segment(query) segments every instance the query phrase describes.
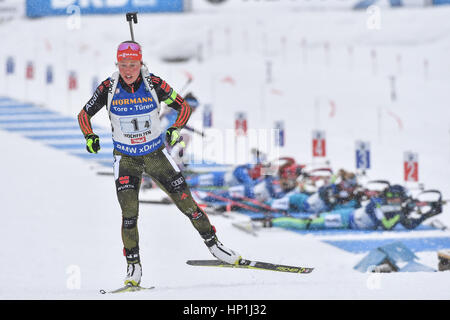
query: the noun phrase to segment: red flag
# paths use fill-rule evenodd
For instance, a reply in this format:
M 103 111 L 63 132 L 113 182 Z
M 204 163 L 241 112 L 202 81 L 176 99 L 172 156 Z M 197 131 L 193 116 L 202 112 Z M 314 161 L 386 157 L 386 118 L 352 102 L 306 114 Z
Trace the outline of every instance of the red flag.
M 33 62 L 28 62 L 26 68 L 26 79 L 29 79 L 30 80 L 34 78 L 34 66 Z
M 313 149 L 313 157 L 326 157 L 326 146 L 325 133 L 322 131 L 313 131 L 313 141 L 312 145 Z
M 238 113 L 236 114 L 235 123 L 235 127 L 236 135 L 246 135 L 247 133 L 247 121 L 245 113 Z
M 77 76 L 75 72 L 70 72 L 68 80 L 68 88 L 69 90 L 73 90 L 77 89 Z
M 409 181 L 418 182 L 418 157 L 417 153 L 407 152 L 405 152 L 404 157 L 404 179 L 405 181 Z

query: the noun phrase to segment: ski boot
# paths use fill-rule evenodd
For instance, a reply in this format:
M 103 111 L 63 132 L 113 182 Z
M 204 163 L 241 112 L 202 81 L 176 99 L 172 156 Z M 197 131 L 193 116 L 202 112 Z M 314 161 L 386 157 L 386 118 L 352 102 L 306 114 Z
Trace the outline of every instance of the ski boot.
M 218 239 L 215 233 L 215 229 L 216 228 L 212 227 L 211 231 L 207 233 L 201 235 L 204 240 L 204 242 L 213 256 L 216 258 L 229 264 L 239 264 L 239 262 L 242 258 L 240 254 L 224 246 Z
M 142 268 L 140 263 L 131 263 L 127 265 L 127 275 L 124 281 L 125 286 L 139 286 L 140 282 L 141 282 L 142 272 Z

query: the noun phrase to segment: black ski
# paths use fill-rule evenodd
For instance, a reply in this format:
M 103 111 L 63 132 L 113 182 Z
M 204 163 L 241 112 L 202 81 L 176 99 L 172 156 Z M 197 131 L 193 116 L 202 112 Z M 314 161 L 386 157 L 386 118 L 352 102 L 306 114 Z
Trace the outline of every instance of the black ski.
M 282 272 L 297 273 L 311 273 L 314 268 L 308 267 L 304 267 L 283 265 L 270 263 L 265 262 L 242 259 L 237 265 L 229 264 L 219 260 L 189 260 L 185 262 L 189 265 L 196 266 L 223 267 L 230 268 L 239 268 L 254 269 L 276 271 Z
M 156 287 L 145 287 L 129 285 L 126 285 L 124 286 L 114 290 L 109 291 L 102 289 L 100 291 L 101 294 L 112 293 L 117 293 L 132 292 L 146 290 L 154 289 Z

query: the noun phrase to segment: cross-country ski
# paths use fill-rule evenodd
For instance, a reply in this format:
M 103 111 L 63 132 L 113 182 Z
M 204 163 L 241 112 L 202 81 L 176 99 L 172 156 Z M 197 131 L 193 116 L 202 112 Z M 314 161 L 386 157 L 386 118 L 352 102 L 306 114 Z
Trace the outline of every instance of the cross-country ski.
M 308 267 L 303 267 L 283 265 L 264 262 L 242 259 L 236 264 L 231 264 L 222 262 L 218 260 L 189 260 L 185 262 L 189 265 L 196 266 L 214 267 L 235 268 L 266 270 L 282 272 L 295 273 L 303 274 L 312 272 L 314 268 Z
M 156 288 L 154 287 L 145 287 L 129 285 L 125 285 L 125 286 L 112 290 L 99 289 L 101 290 L 99 292 L 102 294 L 114 294 L 119 293 L 134 292 L 146 290 L 150 290 Z

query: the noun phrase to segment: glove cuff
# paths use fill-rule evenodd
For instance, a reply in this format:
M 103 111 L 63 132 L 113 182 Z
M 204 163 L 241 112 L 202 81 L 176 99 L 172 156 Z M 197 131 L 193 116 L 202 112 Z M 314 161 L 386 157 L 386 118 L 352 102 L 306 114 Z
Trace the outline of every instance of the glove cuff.
M 87 134 L 85 137 L 86 140 L 90 138 L 98 138 L 98 135 L 97 135 L 93 133 L 89 133 L 91 134 Z

